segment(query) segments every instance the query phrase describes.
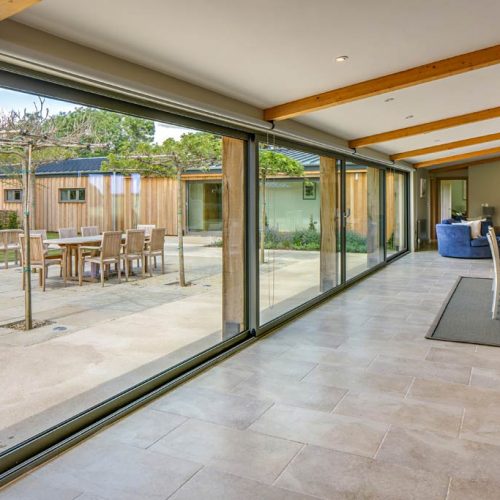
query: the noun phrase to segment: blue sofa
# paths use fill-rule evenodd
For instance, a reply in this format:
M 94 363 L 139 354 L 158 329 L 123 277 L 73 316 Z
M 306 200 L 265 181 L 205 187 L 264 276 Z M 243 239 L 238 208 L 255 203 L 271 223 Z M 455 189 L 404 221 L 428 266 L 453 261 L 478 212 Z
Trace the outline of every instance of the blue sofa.
M 441 223 L 436 225 L 436 229 L 438 244 L 438 250 L 439 254 L 445 257 L 464 258 L 476 259 L 485 258 L 492 258 L 491 253 L 486 235 L 491 222 L 485 221 L 481 223 L 481 237 L 475 239 L 471 239 L 470 227 L 466 225 L 456 224 L 457 221 L 453 219 L 444 219 Z M 500 236 L 496 238 L 500 242 Z

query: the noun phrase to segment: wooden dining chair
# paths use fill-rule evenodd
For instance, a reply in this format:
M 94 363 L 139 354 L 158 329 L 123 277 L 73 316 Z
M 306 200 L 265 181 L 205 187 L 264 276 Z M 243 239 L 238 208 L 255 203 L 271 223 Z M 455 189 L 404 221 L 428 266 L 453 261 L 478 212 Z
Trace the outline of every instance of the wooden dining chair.
M 22 234 L 22 230 L 16 229 L 10 230 L 4 230 L 0 231 L 0 251 L 3 251 L 4 257 L 4 268 L 8 270 L 9 262 L 9 253 L 14 252 L 15 265 L 17 265 L 19 261 L 20 250 L 19 235 Z
M 165 272 L 165 254 L 164 243 L 166 232 L 166 228 L 154 228 L 151 233 L 151 237 L 149 242 L 146 245 L 145 255 L 148 262 L 149 272 L 150 276 L 152 276 L 152 259 L 154 259 L 154 266 L 156 269 L 156 257 L 160 256 L 162 263 L 162 274 L 166 273 Z
M 126 280 L 127 282 L 131 269 L 131 263 L 136 260 L 141 262 L 142 270 L 142 276 L 145 277 L 145 231 L 138 229 L 130 229 L 126 231 L 126 242 L 123 246 L 123 253 L 122 258 L 124 261 L 124 265 Z
M 152 232 L 152 230 L 156 228 L 156 225 L 154 224 L 138 224 L 137 227 L 138 230 L 144 230 L 145 232 L 146 238 L 152 237 L 151 236 Z
M 67 281 L 65 250 L 62 250 L 62 255 L 59 257 L 52 257 L 48 256 L 48 251 L 44 244 L 42 235 L 39 234 L 35 235 L 30 235 L 30 265 L 32 270 L 37 270 L 39 275 L 39 283 L 43 291 L 46 292 L 46 282 L 48 275 L 48 270 L 50 266 L 59 265 L 61 269 L 61 274 L 63 278 L 65 287 Z M 23 269 L 25 268 L 26 264 L 24 248 L 25 248 L 24 242 L 25 238 L 24 234 L 20 234 L 19 239 L 21 251 L 21 258 Z M 27 273 L 23 272 L 22 284 L 24 291 L 26 284 L 26 279 Z
M 69 228 L 59 228 L 58 232 L 59 234 L 59 238 L 71 238 L 76 237 L 78 236 L 76 228 L 71 227 Z
M 81 236 L 85 237 L 90 236 L 98 236 L 99 234 L 99 227 L 97 226 L 83 226 L 85 227 L 81 227 Z
M 494 228 L 490 226 L 487 236 L 491 251 L 493 260 L 494 273 L 493 278 L 493 291 L 492 314 L 492 319 L 498 319 L 498 310 L 500 306 L 500 253 L 499 249 L 498 242 Z
M 118 276 L 118 282 L 121 283 L 121 262 L 122 258 L 121 251 L 121 246 L 122 236 L 121 231 L 108 231 L 103 233 L 102 243 L 100 247 L 84 246 L 79 246 L 79 284 L 81 287 L 83 280 L 83 271 L 85 262 L 97 264 L 100 266 L 101 281 L 101 285 L 104 286 L 105 270 L 112 264 L 116 264 Z M 96 253 L 94 254 L 89 254 L 88 251 Z

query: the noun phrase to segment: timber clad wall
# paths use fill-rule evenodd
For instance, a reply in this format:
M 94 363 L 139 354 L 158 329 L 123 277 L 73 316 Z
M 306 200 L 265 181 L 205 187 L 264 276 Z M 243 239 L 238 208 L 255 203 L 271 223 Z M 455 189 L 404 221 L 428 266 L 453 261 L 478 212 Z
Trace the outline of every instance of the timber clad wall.
M 169 236 L 177 234 L 176 214 L 177 192 L 177 181 L 172 178 L 152 178 L 128 177 L 97 174 L 91 174 L 87 176 L 69 176 L 37 177 L 37 191 L 35 228 L 53 231 L 66 227 L 75 227 L 80 231 L 81 226 L 96 225 L 102 231 L 106 230 L 134 228 L 138 224 L 154 224 L 158 227 L 165 227 Z M 351 215 L 347 220 L 347 230 L 367 236 L 367 178 L 366 169 L 347 172 L 346 179 L 346 207 L 351 209 Z M 17 211 L 22 216 L 22 203 L 5 203 L 4 189 L 20 188 L 13 180 L 0 179 L 0 209 Z M 86 202 L 59 202 L 59 192 L 60 188 L 84 188 L 86 192 Z M 394 200 L 388 196 L 387 205 L 387 234 L 391 235 L 393 222 Z M 189 175 L 189 181 L 208 180 L 220 181 L 221 175 L 213 175 L 205 176 Z M 387 175 L 387 194 L 391 193 L 393 176 Z M 308 172 L 308 177 L 318 177 L 319 173 Z M 318 205 L 320 196 L 318 192 Z
M 139 224 L 154 224 L 158 227 L 165 227 L 169 235 L 176 234 L 176 208 L 177 192 L 175 179 L 163 178 L 145 178 L 137 179 L 129 177 L 97 175 L 78 177 L 38 177 L 36 193 L 36 215 L 35 228 L 53 231 L 66 227 L 76 227 L 79 231 L 82 226 L 91 225 L 99 226 L 100 231 L 132 228 Z M 86 202 L 59 202 L 59 192 L 60 188 L 84 188 L 86 192 Z M 19 187 L 11 180 L 0 180 L 0 209 L 15 210 L 22 216 L 22 203 L 5 203 L 4 190 Z

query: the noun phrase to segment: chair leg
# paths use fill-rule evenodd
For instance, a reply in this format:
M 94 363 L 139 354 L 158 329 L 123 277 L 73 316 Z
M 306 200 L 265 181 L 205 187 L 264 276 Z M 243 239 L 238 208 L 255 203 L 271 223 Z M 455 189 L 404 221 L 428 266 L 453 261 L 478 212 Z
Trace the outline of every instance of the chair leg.
M 43 266 L 40 270 L 39 268 L 39 286 L 43 286 L 43 274 L 41 270 L 42 268 L 43 270 Z
M 157 267 L 157 258 L 158 257 L 154 256 L 154 266 L 156 270 Z
M 104 287 L 105 272 L 105 268 L 106 266 L 101 262 L 100 266 L 101 282 L 101 286 Z
M 162 274 L 165 274 L 165 255 L 163 251 L 161 255 L 162 269 Z
M 121 266 L 120 262 L 117 264 L 115 264 L 116 269 L 117 267 L 118 279 L 118 283 L 121 283 Z
M 5 269 L 8 269 L 8 250 L 4 250 L 4 261 Z
M 142 256 L 142 264 L 141 262 L 142 268 L 142 277 L 145 278 L 145 266 L 146 258 L 144 254 Z
M 46 277 L 48 273 L 48 268 L 44 266 L 42 266 L 39 271 L 42 283 L 42 291 L 45 292 L 46 286 Z
M 129 280 L 129 262 L 126 258 L 124 261 L 124 264 L 125 276 L 127 283 Z
M 148 257 L 148 264 L 150 277 L 153 277 L 153 273 L 152 258 L 150 254 Z

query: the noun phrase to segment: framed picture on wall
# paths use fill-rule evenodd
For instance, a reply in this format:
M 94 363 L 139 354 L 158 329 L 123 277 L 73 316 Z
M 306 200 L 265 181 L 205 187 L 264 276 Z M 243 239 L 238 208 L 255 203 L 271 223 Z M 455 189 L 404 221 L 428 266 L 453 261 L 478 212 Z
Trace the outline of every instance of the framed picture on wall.
M 420 198 L 425 198 L 427 193 L 427 179 L 423 178 L 421 178 L 420 181 Z
M 305 181 L 303 184 L 303 199 L 306 200 L 316 200 L 316 183 L 309 181 Z

